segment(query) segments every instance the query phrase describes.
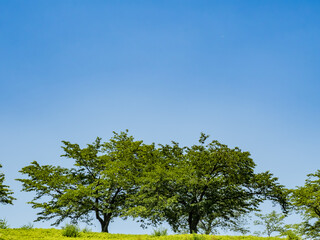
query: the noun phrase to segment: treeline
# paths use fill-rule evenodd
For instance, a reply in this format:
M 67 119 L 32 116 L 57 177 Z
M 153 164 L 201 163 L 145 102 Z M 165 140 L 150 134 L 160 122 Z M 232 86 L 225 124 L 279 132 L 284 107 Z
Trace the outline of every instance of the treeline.
M 250 212 L 258 210 L 259 204 L 265 200 L 270 200 L 280 205 L 284 215 L 293 210 L 298 210 L 304 215 L 304 222 L 299 225 L 303 234 L 311 238 L 319 238 L 320 222 L 320 171 L 310 175 L 306 182 L 305 186 L 295 189 L 287 189 L 268 171 L 256 174 L 254 170 L 256 165 L 248 152 L 222 144 L 215 140 L 207 143 L 208 136 L 202 133 L 197 145 L 181 147 L 176 141 L 166 145 L 147 144 L 136 140 L 126 132 L 115 133 L 109 141 L 103 143 L 101 138 L 97 138 L 93 143 L 82 148 L 77 144 L 63 141 L 64 159 L 73 161 L 73 167 L 69 168 L 50 165 L 41 165 L 35 161 L 19 171 L 27 177 L 18 180 L 23 184 L 23 191 L 30 192 L 35 192 L 35 196 L 30 203 L 32 207 L 39 210 L 36 221 L 55 220 L 53 224 L 58 225 L 66 219 L 70 219 L 74 224 L 80 221 L 90 223 L 94 218 L 100 222 L 102 232 L 108 232 L 110 222 L 116 217 L 126 218 L 131 217 L 140 221 L 143 228 L 149 224 L 156 225 L 167 222 L 175 232 L 187 231 L 191 233 L 202 232 L 208 234 L 212 233 L 218 227 L 235 231 L 245 231 L 242 225 L 242 218 Z M 7 186 L 3 185 L 4 175 L 0 174 L 0 203 L 11 204 L 14 199 L 11 192 Z

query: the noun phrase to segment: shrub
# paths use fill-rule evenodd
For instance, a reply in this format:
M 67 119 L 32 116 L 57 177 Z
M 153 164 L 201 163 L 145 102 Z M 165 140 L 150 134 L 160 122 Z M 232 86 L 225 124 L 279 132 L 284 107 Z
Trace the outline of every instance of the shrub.
M 78 226 L 71 224 L 66 224 L 64 228 L 63 226 L 63 230 L 62 235 L 68 237 L 79 237 L 80 235 L 80 228 Z
M 301 240 L 301 237 L 297 235 L 294 231 L 290 230 L 289 230 L 285 232 L 285 236 L 286 235 L 288 240 Z
M 34 227 L 35 226 L 31 223 L 28 223 L 28 224 L 21 226 L 20 229 L 29 230 L 29 229 L 33 229 Z
M 92 232 L 92 230 L 86 226 L 86 227 L 82 229 L 82 232 L 85 233 Z
M 163 228 L 158 228 L 160 229 L 154 229 L 152 234 L 150 235 L 157 237 L 161 236 L 165 236 L 169 234 L 167 234 L 167 229 Z
M 197 234 L 193 233 L 192 236 L 193 236 L 192 239 L 195 240 L 205 240 L 205 237 L 202 235 Z
M 0 229 L 5 229 L 9 228 L 9 225 L 8 225 L 6 220 L 4 219 L 0 219 Z

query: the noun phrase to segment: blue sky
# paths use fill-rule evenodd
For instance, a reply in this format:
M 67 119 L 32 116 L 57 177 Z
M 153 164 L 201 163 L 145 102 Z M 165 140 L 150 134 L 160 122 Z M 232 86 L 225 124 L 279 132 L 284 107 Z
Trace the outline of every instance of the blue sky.
M 64 164 L 61 154 L 61 139 L 81 144 L 90 143 L 98 136 L 108 139 L 114 131 L 129 130 L 132 135 L 147 142 L 169 143 L 172 139 L 186 145 L 196 143 L 201 131 L 232 147 L 237 146 L 251 153 L 257 165 L 257 171 L 269 170 L 279 178 L 281 183 L 291 188 L 303 184 L 307 174 L 319 170 L 320 98 L 320 14 L 320 3 L 315 1 L 130 1 L 24 1 L 7 0 L 0 2 L 0 162 L 6 175 L 6 182 L 15 192 L 17 199 L 14 206 L 0 206 L 0 218 L 6 218 L 12 227 L 19 227 L 35 219 L 35 212 L 26 202 L 32 199 L 33 194 L 20 193 L 21 185 L 13 179 L 20 177 L 18 171 L 35 159 L 42 164 Z M 131 222 L 124 223 L 118 220 L 110 226 L 111 232 L 130 233 L 149 233 L 151 229 L 144 231 Z M 49 227 L 49 223 L 36 223 L 35 227 Z

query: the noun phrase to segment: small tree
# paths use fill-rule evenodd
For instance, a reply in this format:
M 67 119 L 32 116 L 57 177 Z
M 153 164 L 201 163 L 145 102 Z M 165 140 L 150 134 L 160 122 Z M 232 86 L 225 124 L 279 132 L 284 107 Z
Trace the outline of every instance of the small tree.
M 207 235 L 211 234 L 215 234 L 219 233 L 217 229 L 226 230 L 230 230 L 234 232 L 240 232 L 241 234 L 245 234 L 249 232 L 250 232 L 246 227 L 249 216 L 242 213 L 235 213 L 234 212 L 232 216 L 223 216 L 218 215 L 215 213 L 210 213 L 212 214 L 208 214 L 206 218 L 202 219 L 199 224 L 199 232 Z
M 281 232 L 280 236 L 286 236 L 288 240 L 301 240 L 302 233 L 301 224 L 287 224 L 284 226 L 284 230 Z
M 309 174 L 304 186 L 298 187 L 292 191 L 291 196 L 291 202 L 295 207 L 297 211 L 301 213 L 304 219 L 303 223 L 301 224 L 301 228 L 304 235 L 310 239 L 320 239 L 320 170 L 318 170 L 313 174 Z
M 4 219 L 0 219 L 0 229 L 5 229 L 9 228 L 9 226 L 6 220 Z M 1 240 L 1 237 L 0 239 Z
M 268 237 L 270 237 L 272 233 L 277 232 L 281 233 L 284 229 L 284 221 L 285 215 L 281 213 L 276 213 L 276 211 L 272 211 L 271 213 L 267 214 L 261 214 L 257 213 L 255 214 L 259 219 L 260 220 L 255 220 L 254 223 L 256 225 L 260 225 L 264 227 L 266 229 L 261 233 L 263 234 L 267 234 Z
M 5 177 L 3 173 L 0 173 L 0 203 L 5 204 L 12 204 L 12 201 L 16 199 L 13 197 L 12 196 L 13 192 L 10 190 L 8 186 L 3 184 Z M 0 163 L 0 168 L 2 168 L 2 166 Z

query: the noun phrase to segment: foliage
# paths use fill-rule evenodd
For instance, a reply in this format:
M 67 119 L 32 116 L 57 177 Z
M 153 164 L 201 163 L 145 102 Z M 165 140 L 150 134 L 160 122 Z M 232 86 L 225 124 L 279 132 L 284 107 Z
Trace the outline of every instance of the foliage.
M 318 170 L 313 174 L 309 174 L 304 186 L 298 187 L 291 192 L 291 202 L 296 208 L 303 216 L 304 220 L 301 226 L 303 234 L 309 239 L 320 239 L 320 170 Z
M 91 230 L 90 228 L 86 226 L 87 227 L 83 228 L 81 232 L 85 233 L 92 232 L 92 228 Z
M 147 181 L 144 182 L 139 193 L 140 211 L 140 216 L 148 217 L 148 210 L 151 216 L 150 219 L 154 222 L 163 220 L 167 221 L 175 232 L 180 232 L 186 229 L 191 233 L 197 233 L 200 227 L 208 225 L 203 230 L 212 230 L 213 224 L 218 223 L 227 222 L 231 225 L 236 224 L 239 217 L 257 209 L 260 203 L 267 199 L 280 203 L 284 210 L 287 208 L 287 197 L 285 188 L 277 182 L 277 178 L 273 177 L 271 173 L 267 172 L 255 174 L 254 171 L 255 164 L 251 158 L 249 152 L 243 152 L 238 148 L 231 149 L 226 145 L 222 144 L 217 141 L 213 141 L 205 146 L 205 142 L 208 137 L 203 133 L 199 139 L 200 144 L 189 147 L 180 147 L 178 143 L 172 141 L 172 145 L 161 145 L 160 151 L 161 157 L 158 161 L 150 166 L 154 169 L 145 172 L 151 176 L 146 177 Z M 156 220 L 155 215 L 160 217 Z M 147 214 L 143 215 L 145 209 Z
M 285 215 L 280 213 L 275 212 L 277 211 L 272 211 L 271 213 L 265 214 L 261 214 L 257 213 L 255 214 L 259 219 L 260 220 L 255 220 L 254 223 L 255 225 L 259 225 L 263 226 L 265 230 L 260 233 L 265 234 L 269 237 L 270 237 L 272 233 L 277 232 L 279 232 L 280 233 L 284 231 L 284 221 Z
M 33 208 L 42 210 L 38 213 L 39 217 L 35 221 L 45 221 L 55 218 L 57 219 L 52 225 L 58 225 L 67 218 L 70 218 L 72 223 L 80 221 L 88 223 L 91 221 L 93 215 L 100 223 L 102 232 L 108 232 L 108 227 L 113 218 L 124 216 L 126 212 L 130 209 L 131 202 L 127 200 L 136 194 L 137 188 L 136 178 L 140 174 L 143 165 L 139 165 L 139 159 L 144 157 L 147 148 L 152 150 L 153 146 L 142 145 L 142 141 L 134 141 L 133 136 L 128 136 L 127 132 L 122 132 L 118 135 L 116 132 L 109 142 L 102 143 L 100 137 L 92 144 L 88 144 L 86 148 L 82 148 L 77 144 L 72 144 L 66 141 L 63 141 L 64 158 L 75 160 L 72 168 L 64 168 L 59 166 L 45 165 L 41 165 L 35 161 L 30 165 L 23 168 L 20 172 L 29 176 L 25 179 L 17 179 L 23 183 L 23 190 L 28 192 L 35 191 L 36 195 L 30 203 Z M 42 198 L 50 199 L 42 202 Z
M 6 220 L 4 219 L 0 219 L 0 229 L 5 229 L 9 228 L 9 226 Z
M 303 233 L 302 234 L 301 224 L 288 224 L 284 225 L 284 230 L 280 233 L 280 236 L 285 236 L 290 240 L 290 239 L 295 240 L 299 240 L 303 239 L 301 237 Z
M 204 240 L 207 239 L 203 236 L 205 235 L 201 235 L 193 233 L 192 236 L 192 240 Z
M 215 234 L 219 233 L 218 228 L 225 231 L 229 230 L 234 232 L 238 232 L 242 234 L 246 234 L 250 232 L 246 225 L 247 225 L 247 219 L 251 217 L 250 216 L 245 214 L 237 213 L 235 213 L 234 216 L 227 221 L 220 217 L 215 214 L 211 214 L 207 217 L 201 220 L 199 224 L 199 232 L 205 234 Z
M 29 229 L 33 229 L 34 227 L 35 226 L 31 223 L 27 223 L 29 224 L 26 224 L 20 227 L 22 229 L 28 230 Z
M 0 173 L 0 204 L 12 204 L 12 201 L 16 199 L 13 197 L 12 196 L 13 192 L 8 188 L 8 186 L 3 184 L 5 177 L 3 173 Z M 2 168 L 2 166 L 0 163 L 0 168 Z
M 155 236 L 157 237 L 164 236 L 168 235 L 167 230 L 167 229 L 161 227 L 157 229 L 154 229 L 152 233 L 151 232 L 151 236 Z
M 80 228 L 77 226 L 73 224 L 66 224 L 64 228 L 63 226 L 63 230 L 62 235 L 68 237 L 79 237 L 80 235 Z
M 27 179 L 17 179 L 23 183 L 23 190 L 28 192 L 35 191 L 36 195 L 30 203 L 32 207 L 40 210 L 36 221 L 55 219 L 54 225 L 59 225 L 65 218 L 70 218 L 72 223 L 83 221 L 89 224 L 94 216 L 100 223 L 102 232 L 108 232 L 109 223 L 116 217 L 132 217 L 140 221 L 143 227 L 149 224 L 157 225 L 166 220 L 175 232 L 179 232 L 187 230 L 191 233 L 213 233 L 216 227 L 230 229 L 242 232 L 247 231 L 243 226 L 244 216 L 250 212 L 257 209 L 261 202 L 268 199 L 281 204 L 285 211 L 287 206 L 286 190 L 270 172 L 254 173 L 255 163 L 250 157 L 250 153 L 241 151 L 238 147 L 232 149 L 227 146 L 216 141 L 206 144 L 207 135 L 201 134 L 199 144 L 188 147 L 180 147 L 178 143 L 174 142 L 170 145 L 161 145 L 157 149 L 154 144 L 147 145 L 140 141 L 136 141 L 126 132 L 117 133 L 107 142 L 102 143 L 100 138 L 83 149 L 79 145 L 63 141 L 64 158 L 75 160 L 72 168 L 64 168 L 59 166 L 41 165 L 35 161 L 23 168 L 20 172 L 27 175 Z
M 286 230 L 288 231 L 284 231 L 281 235 L 282 236 L 287 236 L 287 239 L 290 240 L 301 240 L 301 237 L 295 232 L 291 230 Z

